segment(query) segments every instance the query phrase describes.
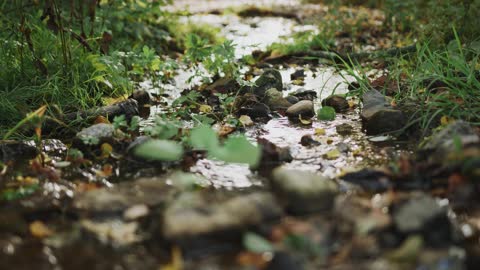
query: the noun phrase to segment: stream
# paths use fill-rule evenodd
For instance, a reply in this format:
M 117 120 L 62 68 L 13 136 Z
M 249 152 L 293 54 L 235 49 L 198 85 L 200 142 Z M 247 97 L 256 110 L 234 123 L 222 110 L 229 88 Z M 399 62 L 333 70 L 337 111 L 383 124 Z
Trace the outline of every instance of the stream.
M 78 168 L 57 175 L 55 171 L 28 164 L 36 173 L 53 177 L 55 181 L 40 182 L 33 177 L 18 177 L 6 187 L 13 188 L 30 180 L 35 188 L 23 190 L 19 199 L 0 203 L 0 269 L 93 269 L 228 270 L 380 269 L 464 270 L 478 263 L 480 217 L 474 209 L 469 215 L 455 210 L 446 192 L 448 184 L 426 183 L 426 179 L 441 179 L 442 169 L 431 173 L 411 158 L 418 143 L 389 136 L 367 135 L 362 120 L 362 102 L 350 93 L 349 86 L 357 80 L 346 71 L 327 64 L 305 61 L 297 63 L 264 64 L 243 69 L 255 80 L 272 68 L 280 72 L 284 97 L 295 94 L 314 93 L 313 103 L 315 112 L 322 107 L 321 101 L 333 95 L 347 95 L 348 110 L 337 114 L 333 121 L 323 121 L 313 117 L 310 124 L 295 123 L 283 113 L 272 112 L 269 121 L 257 121 L 241 129 L 250 142 L 266 144 L 278 168 L 265 173 L 243 164 L 230 163 L 209 159 L 193 150 L 182 162 L 153 162 L 135 159 L 128 150 L 136 142 L 120 143 L 122 151 L 111 150 L 104 159 L 105 145 L 88 153 L 101 161 L 89 162 L 87 156 L 64 161 L 68 146 L 59 140 L 44 140 L 41 146 L 46 154 L 46 162 L 52 162 L 56 168 L 68 168 L 77 162 Z M 235 57 L 239 59 L 257 50 L 264 50 L 274 42 L 289 42 L 293 34 L 305 31 L 318 31 L 316 27 L 298 19 L 279 16 L 239 16 L 232 11 L 246 5 L 264 8 L 282 8 L 312 12 L 327 9 L 322 6 L 304 4 L 295 0 L 252 0 L 233 1 L 211 0 L 180 0 L 168 7 L 169 11 L 190 11 L 179 18 L 182 23 L 206 24 L 219 28 L 220 34 L 235 44 Z M 188 81 L 194 71 L 181 65 L 167 84 L 144 80 L 138 87 L 159 99 L 140 122 L 141 133 L 156 123 L 156 117 L 172 109 L 172 102 L 200 84 L 199 80 Z M 475 192 L 467 189 L 459 197 L 468 198 Z M 383 70 L 370 70 L 372 79 Z M 441 151 L 432 156 L 439 158 L 447 155 Z M 183 121 L 184 127 L 193 127 L 191 122 Z M 285 151 L 287 158 L 280 157 Z

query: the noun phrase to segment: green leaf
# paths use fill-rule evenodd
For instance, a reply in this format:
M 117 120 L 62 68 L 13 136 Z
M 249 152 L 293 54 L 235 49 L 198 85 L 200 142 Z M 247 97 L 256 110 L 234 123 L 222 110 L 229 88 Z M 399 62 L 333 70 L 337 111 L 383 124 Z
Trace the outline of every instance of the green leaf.
M 257 253 L 272 252 L 274 251 L 274 248 L 270 242 L 266 239 L 254 233 L 248 232 L 244 234 L 243 240 L 243 244 L 246 249 L 251 252 Z
M 222 148 L 214 148 L 210 150 L 209 154 L 213 157 L 220 160 L 227 162 L 236 163 L 244 163 L 248 164 L 253 167 L 257 165 L 260 160 L 261 156 L 261 152 L 260 148 L 256 146 L 251 143 L 243 136 L 230 136 L 227 140 Z
M 331 121 L 335 119 L 336 115 L 335 109 L 334 108 L 329 106 L 324 106 L 326 107 L 322 107 L 318 112 L 318 119 L 320 120 Z
M 17 189 L 8 189 L 4 191 L 1 195 L 1 198 L 8 201 L 19 199 L 23 198 L 32 194 L 39 189 L 39 185 L 38 184 L 34 184 L 34 185 L 27 186 L 25 187 L 21 187 Z
M 173 141 L 165 140 L 150 140 L 140 145 L 136 148 L 134 152 L 136 156 L 150 160 L 167 161 L 177 161 L 182 157 L 183 153 L 183 147 L 179 144 Z
M 213 129 L 205 125 L 201 125 L 191 131 L 190 140 L 191 145 L 196 149 L 205 150 L 211 151 L 216 149 L 219 148 L 219 143 L 217 135 Z

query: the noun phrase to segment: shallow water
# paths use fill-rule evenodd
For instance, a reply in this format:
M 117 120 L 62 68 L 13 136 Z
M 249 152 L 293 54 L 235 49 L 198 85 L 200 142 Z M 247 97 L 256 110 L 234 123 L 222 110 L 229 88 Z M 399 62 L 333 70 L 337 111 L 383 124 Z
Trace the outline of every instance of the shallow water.
M 384 163 L 387 159 L 386 154 L 379 151 L 368 139 L 361 130 L 361 125 L 358 111 L 345 114 L 338 114 L 336 120 L 329 122 L 314 120 L 312 126 L 299 126 L 292 123 L 286 118 L 275 118 L 264 124 L 257 124 L 253 127 L 248 129 L 246 134 L 253 142 L 258 138 L 264 138 L 282 147 L 289 147 L 294 160 L 285 166 L 292 168 L 304 170 L 317 171 L 329 177 L 334 178 L 345 171 L 371 164 L 378 165 Z M 250 54 L 253 50 L 262 49 L 275 42 L 285 42 L 286 38 L 296 32 L 308 30 L 317 31 L 313 25 L 301 25 L 295 20 L 278 17 L 262 17 L 242 18 L 234 14 L 218 15 L 199 13 L 181 18 L 185 22 L 204 24 L 209 24 L 219 28 L 224 36 L 236 45 L 236 54 L 237 58 Z M 314 90 L 318 97 L 315 101 L 316 109 L 320 108 L 320 101 L 333 94 L 348 94 L 348 82 L 354 81 L 353 77 L 344 72 L 328 66 L 307 64 L 299 66 L 276 66 L 281 72 L 285 96 L 300 89 Z M 246 165 L 238 164 L 226 164 L 222 162 L 204 159 L 199 161 L 191 168 L 191 172 L 197 173 L 207 178 L 212 186 L 226 188 L 243 188 L 262 185 L 264 179 L 253 172 Z M 167 104 L 178 98 L 183 90 L 199 84 L 199 80 L 186 83 L 194 72 L 185 68 L 178 70 L 171 83 L 162 85 L 158 88 L 152 87 L 151 82 L 144 82 L 142 86 L 152 92 L 161 92 L 168 95 Z M 234 4 L 229 1 L 203 1 L 199 3 L 195 2 L 195 8 L 216 8 L 220 9 L 225 2 L 229 6 L 253 1 L 239 1 Z M 346 123 L 351 125 L 354 131 L 351 136 L 343 137 L 336 133 L 335 126 Z M 337 148 L 340 143 L 340 147 L 349 149 L 334 160 L 328 160 L 323 157 L 326 153 Z M 153 106 L 151 110 L 151 115 L 142 125 L 147 126 L 153 123 L 154 116 L 165 111 L 165 106 Z M 303 135 L 311 135 L 313 139 L 319 141 L 320 145 L 312 147 L 306 147 L 299 144 Z M 289 76 L 298 69 L 303 69 L 305 73 L 302 85 L 296 85 Z M 316 136 L 315 131 L 319 129 L 325 130 L 325 135 Z M 190 1 L 181 1 L 175 4 L 181 7 Z M 275 1 L 269 1 L 270 4 L 279 4 Z M 265 5 L 256 0 L 256 4 Z M 284 1 L 291 3 L 296 1 Z

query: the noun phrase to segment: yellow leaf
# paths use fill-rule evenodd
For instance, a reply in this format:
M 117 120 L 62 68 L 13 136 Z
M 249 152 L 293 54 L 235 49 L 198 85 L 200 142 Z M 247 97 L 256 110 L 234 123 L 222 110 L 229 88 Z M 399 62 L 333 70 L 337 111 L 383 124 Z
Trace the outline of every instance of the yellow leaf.
M 320 136 L 326 135 L 326 133 L 325 129 L 321 128 L 316 128 L 315 131 L 315 135 Z
M 182 270 L 183 268 L 183 260 L 180 248 L 179 248 L 175 246 L 175 247 L 172 248 L 171 262 L 167 265 L 161 267 L 161 270 Z
M 103 159 L 110 157 L 111 153 L 113 152 L 113 148 L 110 144 L 106 143 L 103 143 L 101 146 L 101 158 L 105 158 Z
M 442 116 L 440 120 L 442 126 L 445 126 L 455 121 L 456 120 L 452 118 L 447 116 Z
M 40 238 L 44 238 L 49 236 L 53 234 L 53 231 L 48 228 L 43 222 L 39 221 L 33 221 L 29 226 L 30 233 L 35 237 Z
M 212 107 L 208 105 L 203 104 L 204 105 L 202 105 L 199 107 L 199 111 L 203 113 L 210 113 L 212 111 Z
M 332 160 L 339 158 L 341 154 L 339 150 L 337 149 L 333 149 L 335 150 L 332 150 L 326 153 L 324 156 L 325 159 Z
M 245 126 L 250 126 L 254 125 L 254 123 L 251 118 L 247 115 L 241 115 L 239 118 L 240 123 L 241 123 Z
M 312 124 L 312 120 L 310 119 L 303 119 L 301 115 L 299 115 L 299 120 L 301 124 L 306 125 L 310 125 Z

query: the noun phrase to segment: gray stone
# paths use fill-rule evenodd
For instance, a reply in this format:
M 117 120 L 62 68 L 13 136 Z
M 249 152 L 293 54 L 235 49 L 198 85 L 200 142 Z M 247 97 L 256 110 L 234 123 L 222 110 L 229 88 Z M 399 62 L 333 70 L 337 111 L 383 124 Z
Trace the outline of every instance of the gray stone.
M 292 104 L 286 100 L 283 96 L 282 92 L 281 92 L 274 88 L 273 88 L 266 90 L 266 95 L 264 99 L 267 106 L 272 110 L 285 110 L 291 106 Z
M 280 91 L 284 90 L 283 89 L 283 86 L 282 77 L 279 71 L 275 69 L 267 69 L 255 82 L 255 86 L 253 86 L 252 91 L 255 95 L 261 99 L 265 96 L 266 91 L 269 89 L 274 88 Z
M 316 97 L 317 99 L 317 92 L 313 90 L 308 90 L 303 88 L 299 88 L 294 94 L 293 92 L 293 96 L 297 97 L 300 100 L 308 100 L 313 101 Z
M 79 132 L 77 133 L 76 138 L 85 144 L 96 145 L 100 144 L 103 140 L 108 140 L 113 138 L 115 134 L 115 129 L 113 125 L 104 123 L 99 123 L 83 129 Z
M 299 99 L 297 97 L 290 95 L 285 98 L 285 99 L 292 104 L 295 104 L 299 102 Z
M 349 110 L 350 107 L 348 102 L 345 97 L 338 95 L 332 95 L 326 98 L 327 99 L 322 100 L 322 106 L 329 106 L 334 108 L 337 113 L 345 112 Z
M 313 102 L 309 100 L 303 100 L 291 106 L 287 109 L 286 114 L 290 119 L 294 120 L 298 120 L 299 116 L 300 116 L 305 119 L 313 117 L 315 115 Z
M 291 170 L 283 168 L 278 168 L 273 171 L 271 182 L 272 188 L 286 206 L 287 210 L 294 214 L 301 214 L 319 211 L 330 210 L 333 206 L 335 197 L 338 192 L 338 185 L 333 181 L 323 176 L 312 172 L 296 170 Z
M 386 97 L 376 90 L 370 90 L 362 96 L 363 106 L 361 116 L 367 135 L 373 135 L 385 133 L 399 130 L 404 127 L 406 123 L 406 119 L 402 111 L 393 108 L 387 100 Z
M 464 145 L 474 143 L 479 143 L 480 139 L 479 137 L 470 125 L 466 122 L 460 120 L 448 125 L 441 130 L 434 134 L 421 145 L 420 150 L 427 151 L 440 151 L 446 153 L 455 151 L 457 146 L 454 141 L 459 139 L 463 146 Z
M 173 240 L 214 234 L 232 230 L 239 230 L 255 225 L 259 225 L 269 220 L 278 218 L 282 212 L 272 195 L 267 193 L 254 193 L 247 195 L 241 195 L 231 198 L 207 198 L 207 195 L 197 192 L 186 192 L 179 195 L 167 208 L 164 214 L 163 225 L 163 231 L 165 238 Z
M 74 198 L 73 205 L 74 209 L 82 212 L 91 213 L 97 213 L 101 212 L 122 214 L 127 209 L 135 205 L 144 205 L 150 207 L 160 206 L 166 200 L 173 190 L 171 186 L 166 185 L 164 179 L 149 178 L 145 178 L 134 181 L 120 183 L 112 188 L 103 188 L 79 194 Z
M 22 142 L 20 141 L 2 140 L 0 143 L 0 160 L 3 162 L 23 160 L 27 160 L 35 158 L 39 154 L 38 150 L 33 143 Z
M 433 244 L 446 244 L 451 238 L 452 233 L 450 222 L 448 218 L 446 209 L 439 206 L 435 199 L 429 195 L 420 193 L 422 194 L 414 194 L 412 198 L 393 206 L 392 215 L 395 228 L 400 232 L 406 234 L 414 234 L 421 233 L 427 241 Z

